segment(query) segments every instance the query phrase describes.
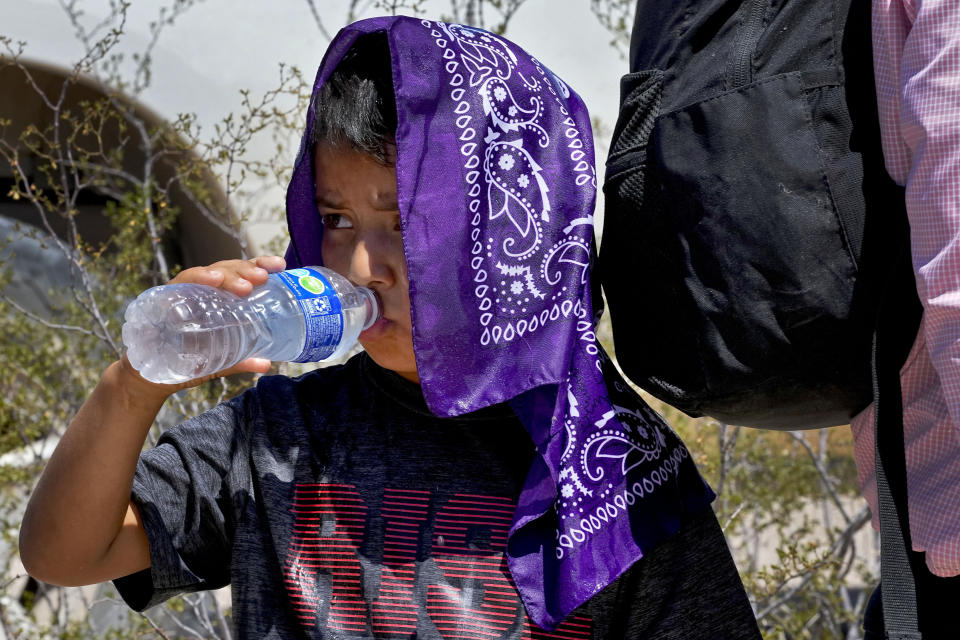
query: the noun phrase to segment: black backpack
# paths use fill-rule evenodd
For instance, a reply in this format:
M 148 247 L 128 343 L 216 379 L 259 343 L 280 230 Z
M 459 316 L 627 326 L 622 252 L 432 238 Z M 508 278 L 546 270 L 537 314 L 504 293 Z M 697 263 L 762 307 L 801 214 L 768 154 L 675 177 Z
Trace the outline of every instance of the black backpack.
M 915 336 L 921 313 L 909 260 L 908 228 L 903 193 L 883 169 L 871 56 L 869 0 L 707 0 L 688 3 L 639 0 L 630 54 L 632 72 L 622 79 L 621 108 L 606 168 L 604 232 L 598 267 L 610 308 L 617 358 L 626 375 L 651 394 L 693 416 L 708 415 L 732 424 L 769 428 L 800 429 L 845 424 L 872 400 L 871 346 L 881 294 L 897 300 L 889 343 L 903 363 Z
M 898 372 L 915 338 L 921 313 L 909 257 L 909 230 L 902 191 L 884 171 L 872 67 L 870 0 L 639 0 L 630 51 L 631 72 L 621 80 L 621 108 L 606 167 L 604 229 L 597 269 L 610 308 L 616 356 L 625 374 L 647 392 L 693 416 L 709 415 L 731 424 L 768 428 L 799 429 L 845 424 L 872 401 L 877 402 L 877 418 L 885 613 L 909 610 L 906 627 L 888 619 L 887 629 L 915 637 L 916 609 L 906 551 L 909 547 L 899 381 Z

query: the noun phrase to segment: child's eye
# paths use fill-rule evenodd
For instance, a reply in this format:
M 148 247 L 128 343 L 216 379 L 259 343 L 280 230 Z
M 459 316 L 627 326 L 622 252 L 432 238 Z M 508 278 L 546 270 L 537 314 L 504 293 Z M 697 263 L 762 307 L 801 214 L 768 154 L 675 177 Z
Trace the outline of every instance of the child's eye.
M 352 228 L 352 225 L 347 218 L 340 214 L 326 214 L 322 216 L 322 221 L 324 226 L 329 229 L 339 229 Z

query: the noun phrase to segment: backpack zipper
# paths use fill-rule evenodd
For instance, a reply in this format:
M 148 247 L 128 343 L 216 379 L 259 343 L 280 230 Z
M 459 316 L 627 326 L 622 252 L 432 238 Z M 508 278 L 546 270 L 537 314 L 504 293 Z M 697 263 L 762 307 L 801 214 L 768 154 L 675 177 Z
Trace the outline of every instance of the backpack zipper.
M 733 56 L 728 67 L 728 88 L 732 89 L 744 86 L 752 82 L 752 57 L 764 27 L 764 17 L 769 0 L 751 0 L 735 40 Z

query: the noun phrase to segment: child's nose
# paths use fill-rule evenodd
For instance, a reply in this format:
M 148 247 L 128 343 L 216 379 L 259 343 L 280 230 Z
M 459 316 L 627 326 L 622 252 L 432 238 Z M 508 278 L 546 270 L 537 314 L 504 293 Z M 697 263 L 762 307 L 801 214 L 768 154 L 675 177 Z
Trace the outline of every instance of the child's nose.
M 357 239 L 351 258 L 350 273 L 348 277 L 354 284 L 375 288 L 379 287 L 383 288 L 390 287 L 395 281 L 395 267 L 392 263 L 389 249 L 379 237 L 365 236 Z

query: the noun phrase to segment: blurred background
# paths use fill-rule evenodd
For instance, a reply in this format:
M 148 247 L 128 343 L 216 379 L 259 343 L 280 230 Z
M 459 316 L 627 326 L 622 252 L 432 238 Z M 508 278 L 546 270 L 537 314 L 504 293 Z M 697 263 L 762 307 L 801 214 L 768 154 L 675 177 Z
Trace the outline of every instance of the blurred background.
M 119 336 L 125 304 L 145 288 L 166 282 L 180 269 L 226 258 L 284 252 L 283 192 L 296 151 L 313 76 L 330 39 L 344 25 L 358 18 L 394 13 L 459 22 L 503 33 L 538 57 L 583 97 L 591 113 L 600 173 L 617 114 L 620 75 L 624 75 L 633 3 L 628 0 L 4 0 L 0 36 L 0 363 L 0 638 L 230 638 L 230 590 L 182 597 L 139 615 L 126 608 L 109 584 L 65 590 L 26 577 L 17 557 L 17 537 L 24 504 L 53 446 L 107 364 L 123 353 Z M 877 576 L 878 547 L 864 502 L 858 496 L 848 427 L 803 432 L 765 432 L 689 417 L 650 398 L 684 439 L 719 497 L 715 504 L 766 638 L 860 638 L 858 620 Z M 250 385 L 249 377 L 213 382 L 172 398 L 156 422 L 147 446 L 165 429 Z M 606 317 L 598 333 L 607 351 L 614 353 Z M 598 194 L 597 238 L 602 228 L 602 194 Z M 299 373 L 302 365 L 277 365 L 281 373 Z

